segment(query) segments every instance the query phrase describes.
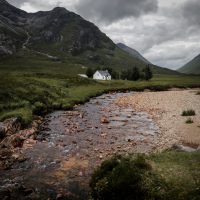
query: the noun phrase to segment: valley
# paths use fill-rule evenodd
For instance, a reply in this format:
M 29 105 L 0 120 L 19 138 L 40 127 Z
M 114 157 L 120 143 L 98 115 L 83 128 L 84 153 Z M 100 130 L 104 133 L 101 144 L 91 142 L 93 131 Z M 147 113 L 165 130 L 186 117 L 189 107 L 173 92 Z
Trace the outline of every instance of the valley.
M 132 47 L 124 45 L 129 38 L 124 36 L 130 31 L 135 34 L 135 28 L 117 26 L 102 28 L 63 7 L 56 7 L 48 11 L 27 12 L 10 4 L 5 0 L 0 0 L 0 199 L 5 200 L 120 200 L 174 200 L 199 200 L 200 188 L 199 176 L 200 156 L 200 93 L 199 56 L 176 71 L 172 70 L 173 65 L 166 68 L 155 65 L 149 58 L 158 61 L 161 56 L 163 60 L 166 55 L 162 48 L 168 48 L 169 56 L 167 61 L 162 63 L 173 63 L 175 58 L 180 60 L 179 52 L 172 53 L 175 46 L 167 43 L 159 48 L 161 36 L 168 34 L 165 29 L 154 27 L 159 34 L 158 39 L 152 36 L 150 31 L 145 35 L 145 30 L 136 38 L 129 37 L 134 41 L 129 41 Z M 114 43 L 102 30 L 113 28 L 124 43 Z M 112 76 L 112 80 L 93 80 L 93 74 L 98 70 L 104 70 Z M 154 23 L 153 18 L 144 22 L 143 26 L 149 23 L 147 27 L 152 29 Z M 145 39 L 137 52 L 134 45 L 138 45 L 141 38 Z M 23 2 L 20 6 L 31 5 L 31 2 Z M 145 57 L 138 52 L 143 52 L 147 47 Z M 121 22 L 126 21 L 122 15 Z M 184 49 L 188 45 L 179 46 Z M 55 5 L 62 5 L 62 1 Z

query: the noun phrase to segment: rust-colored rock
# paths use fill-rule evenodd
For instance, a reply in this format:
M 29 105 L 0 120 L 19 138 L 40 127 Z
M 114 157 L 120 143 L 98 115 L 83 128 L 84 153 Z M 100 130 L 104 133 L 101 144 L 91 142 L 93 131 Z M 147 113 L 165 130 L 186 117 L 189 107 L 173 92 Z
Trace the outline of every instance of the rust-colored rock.
M 101 119 L 101 123 L 106 124 L 110 123 L 111 122 L 107 119 L 109 118 L 103 117 Z

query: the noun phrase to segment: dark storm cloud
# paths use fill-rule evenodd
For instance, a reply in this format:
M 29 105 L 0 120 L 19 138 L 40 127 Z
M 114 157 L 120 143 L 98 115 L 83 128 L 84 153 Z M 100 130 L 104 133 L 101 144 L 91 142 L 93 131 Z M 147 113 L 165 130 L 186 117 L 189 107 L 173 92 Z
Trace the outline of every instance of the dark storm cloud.
M 61 5 L 63 1 L 61 0 L 49 0 L 48 2 L 45 0 L 7 0 L 9 3 L 19 8 L 28 8 L 23 6 L 27 5 L 29 6 L 27 11 L 32 11 L 32 10 L 36 11 L 43 10 L 49 10 L 55 7 L 60 6 L 61 6 Z
M 185 19 L 186 20 L 192 25 L 200 25 L 200 0 L 191 0 L 187 2 L 186 2 L 183 7 L 183 15 Z
M 8 0 L 9 3 L 15 6 L 20 7 L 23 3 L 27 2 L 27 0 Z
M 145 14 L 151 12 L 156 12 L 158 7 L 157 8 L 158 4 L 157 0 L 81 0 L 76 6 L 77 11 L 85 17 L 88 18 L 93 19 L 99 22 L 103 22 L 110 23 L 120 20 L 124 18 L 134 16 L 134 17 L 138 17 L 143 14 Z

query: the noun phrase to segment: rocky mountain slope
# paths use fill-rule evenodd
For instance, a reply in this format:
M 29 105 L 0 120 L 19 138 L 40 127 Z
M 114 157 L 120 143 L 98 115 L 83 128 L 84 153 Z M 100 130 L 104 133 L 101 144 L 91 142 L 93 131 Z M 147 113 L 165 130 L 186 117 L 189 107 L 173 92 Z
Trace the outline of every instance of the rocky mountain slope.
M 188 74 L 200 74 L 200 54 L 197 56 L 185 65 L 179 69 L 177 70 L 180 72 Z
M 113 43 L 113 41 L 100 31 L 98 27 L 91 23 L 85 20 L 80 16 L 61 7 L 57 7 L 50 11 L 42 11 L 35 13 L 28 13 L 12 6 L 4 0 L 0 0 L 0 58 L 10 55 L 15 55 L 23 51 L 23 56 L 21 56 L 21 63 L 23 63 L 23 58 L 29 54 L 35 54 L 58 60 L 62 62 L 67 62 L 67 64 L 79 64 L 79 65 L 96 67 L 103 66 L 108 66 L 120 70 L 124 68 L 129 68 L 137 65 L 141 69 L 147 64 L 146 60 L 137 58 L 123 50 Z M 176 74 L 177 72 L 161 68 L 156 66 L 152 66 L 154 73 L 163 74 Z
M 151 64 L 147 59 L 142 56 L 139 52 L 134 49 L 133 49 L 122 43 L 118 43 L 117 46 L 125 51 L 131 55 L 135 58 L 140 60 L 148 64 Z

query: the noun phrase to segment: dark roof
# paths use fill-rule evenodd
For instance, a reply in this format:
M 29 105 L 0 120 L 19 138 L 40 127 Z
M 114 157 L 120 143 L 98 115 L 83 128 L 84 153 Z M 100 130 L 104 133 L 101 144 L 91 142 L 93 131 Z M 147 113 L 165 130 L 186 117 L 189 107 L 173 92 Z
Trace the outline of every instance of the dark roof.
M 98 70 L 99 73 L 103 76 L 111 76 L 109 72 L 107 70 L 105 71 L 100 71 Z

